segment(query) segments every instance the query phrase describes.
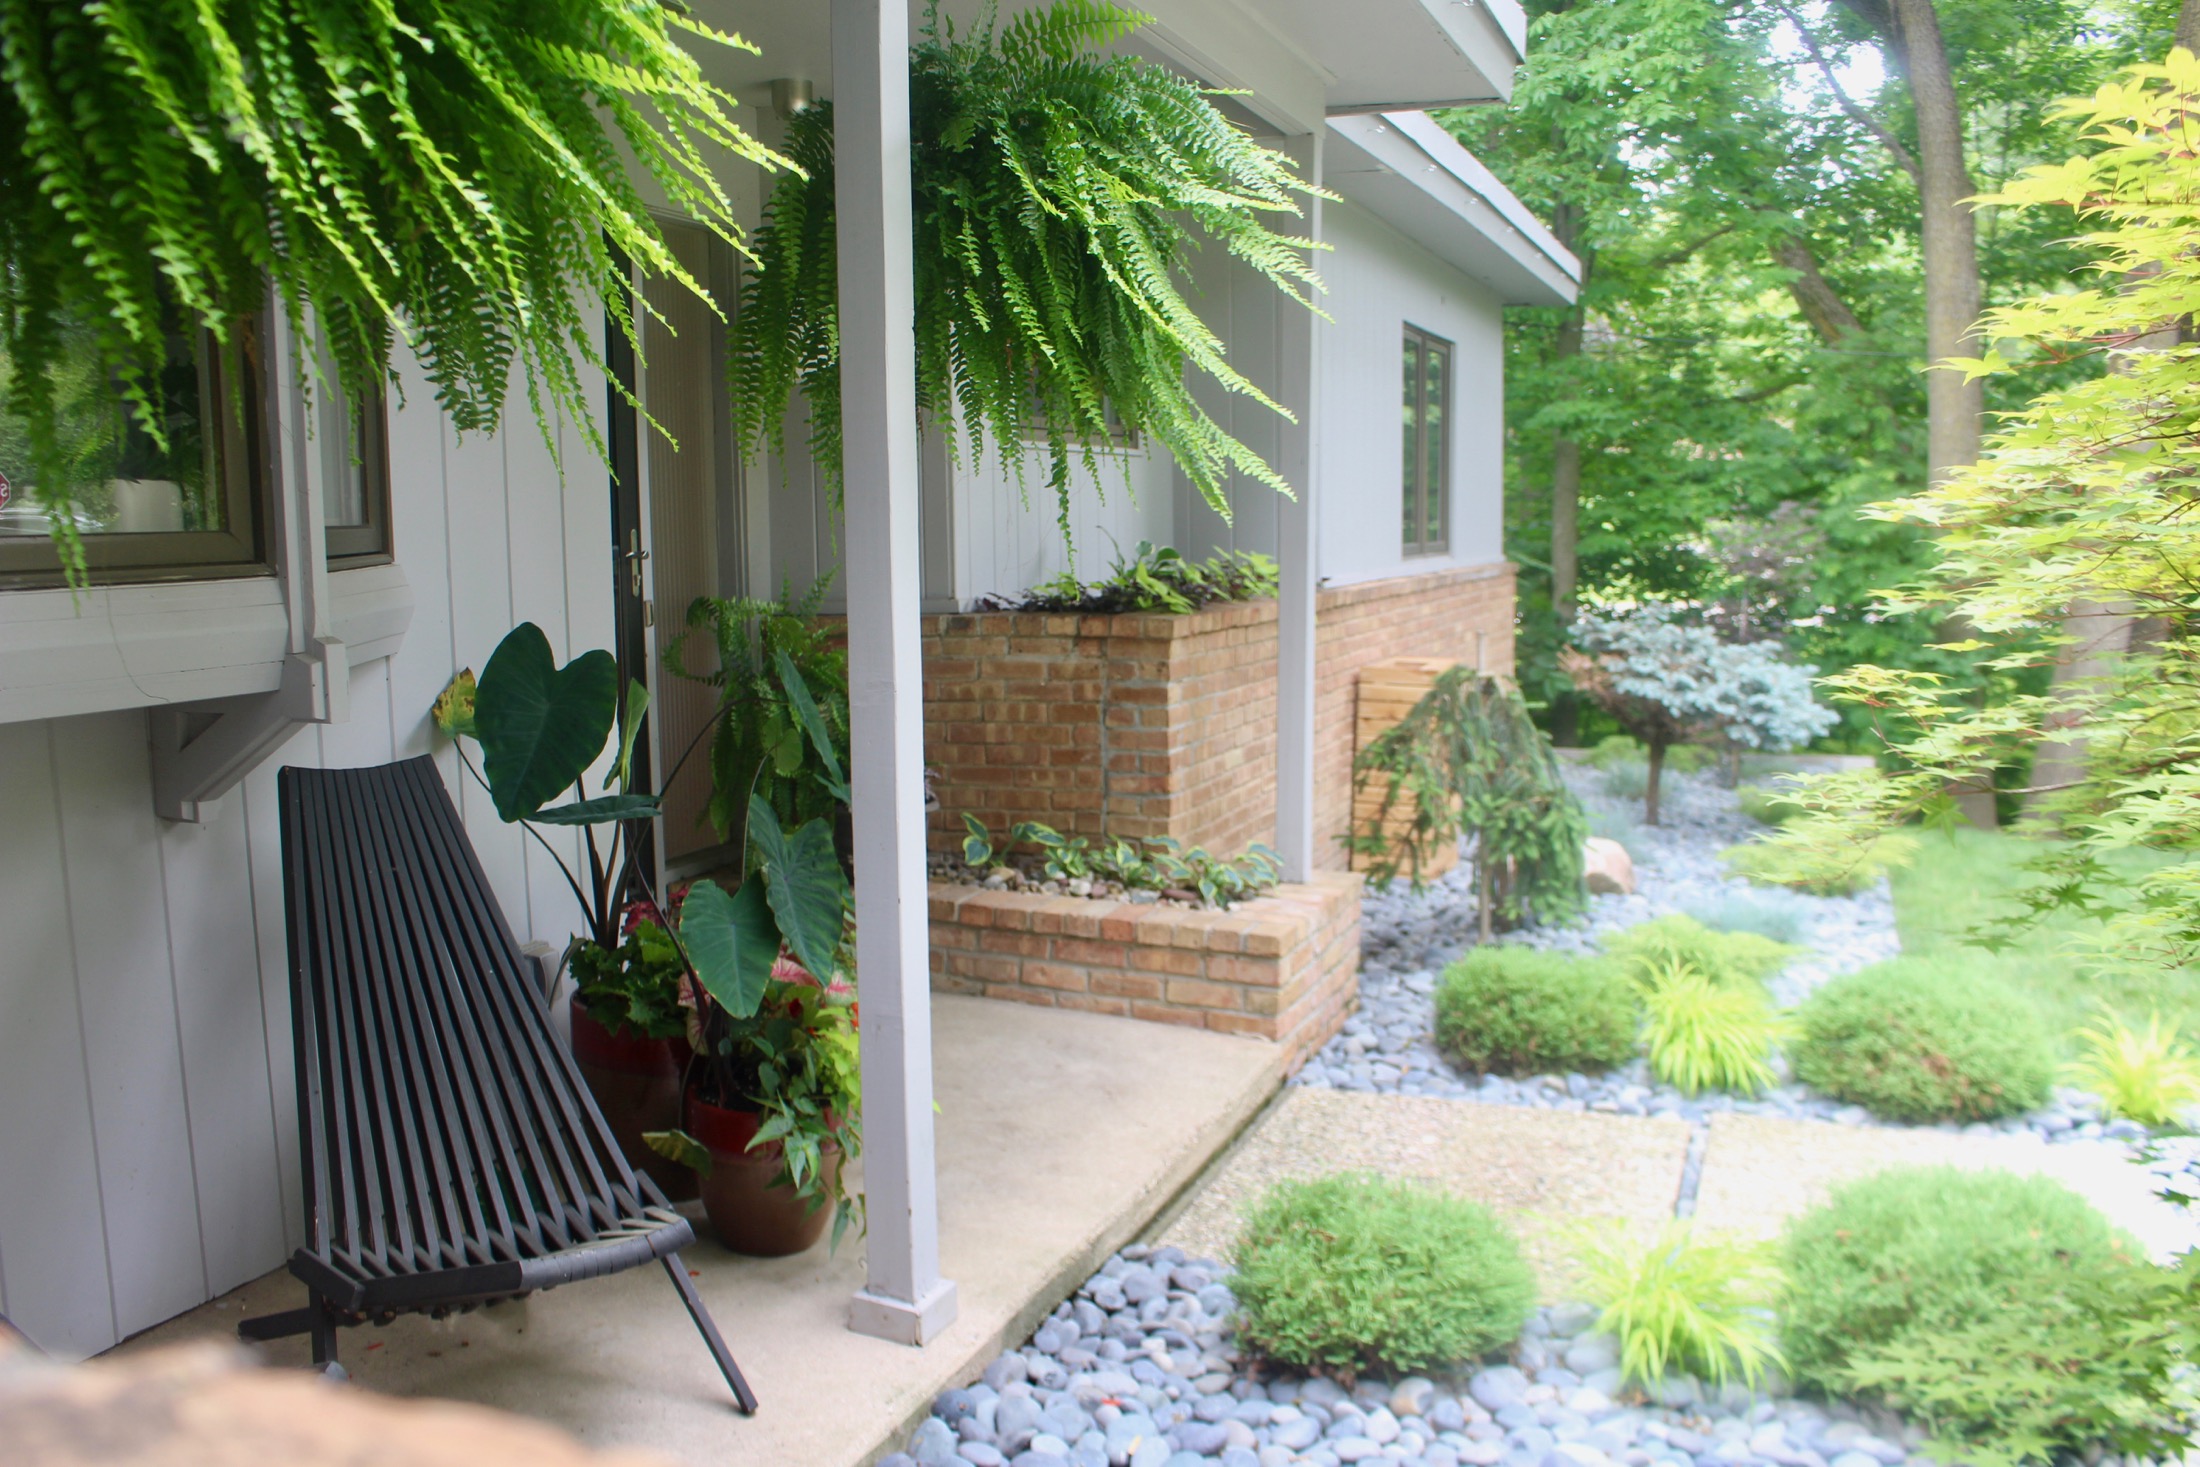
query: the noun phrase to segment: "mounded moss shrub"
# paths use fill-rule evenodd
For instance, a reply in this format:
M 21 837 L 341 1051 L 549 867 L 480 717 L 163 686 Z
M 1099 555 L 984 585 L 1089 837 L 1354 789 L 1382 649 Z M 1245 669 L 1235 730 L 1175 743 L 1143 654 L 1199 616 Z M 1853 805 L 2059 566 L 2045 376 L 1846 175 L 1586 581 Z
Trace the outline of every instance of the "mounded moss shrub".
M 1848 1186 L 1791 1225 L 1781 1245 L 1787 1285 L 1781 1314 L 1784 1354 L 1795 1379 L 1833 1395 L 1879 1401 L 1918 1420 L 1936 1435 L 1937 1456 L 1983 1463 L 2047 1460 L 2106 1439 L 2135 1452 L 2157 1446 L 2171 1417 L 2169 1372 L 2175 1360 L 2173 1310 L 2188 1308 L 2170 1273 L 2147 1263 L 2141 1250 L 2077 1195 L 2050 1179 L 1943 1167 L 1893 1169 Z
M 1679 966 L 1689 967 L 1721 987 L 1759 984 L 1800 951 L 1750 930 L 1719 931 L 1688 915 L 1672 914 L 1624 929 L 1605 941 L 1605 951 L 1625 966 L 1631 978 L 1645 983 L 1655 974 Z
M 1620 965 L 1604 959 L 1575 957 L 1514 946 L 1477 947 L 1446 969 L 1434 1001 L 1438 1044 L 1460 1064 L 1478 1074 L 1493 1072 L 1508 1075 L 1604 1071 L 1627 1061 L 1633 1054 L 1640 999 Z
M 1510 1230 L 1486 1208 L 1412 1184 L 1360 1174 L 1341 1174 L 1314 1180 L 1279 1183 L 1263 1197 L 1243 1227 L 1231 1286 L 1241 1307 L 1239 1339 L 1280 1363 L 1354 1373 L 1371 1369 L 1413 1371 L 1472 1360 L 1516 1338 L 1535 1300 L 1534 1278 Z
M 1835 979 L 1817 991 L 1799 1010 L 1799 1035 L 1789 1052 L 1796 1077 L 1829 1096 L 1863 1105 L 1882 1118 L 1909 1123 L 1988 1120 L 2032 1109 L 2046 1102 L 2054 1071 L 2053 1041 L 2038 1014 L 2020 993 L 1945 959 L 1897 959 Z

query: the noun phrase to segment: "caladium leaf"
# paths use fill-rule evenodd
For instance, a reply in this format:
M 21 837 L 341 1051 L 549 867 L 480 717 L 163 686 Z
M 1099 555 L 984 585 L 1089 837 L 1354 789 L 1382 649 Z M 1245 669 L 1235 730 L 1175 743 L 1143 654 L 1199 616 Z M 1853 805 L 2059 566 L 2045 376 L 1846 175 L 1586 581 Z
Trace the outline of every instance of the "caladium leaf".
M 822 984 L 829 983 L 844 925 L 848 886 L 837 855 L 830 826 L 822 819 L 811 820 L 790 834 L 783 830 L 769 804 L 752 794 L 749 807 L 748 835 L 759 857 L 771 909 L 794 957 Z
M 826 774 L 822 781 L 840 804 L 849 804 L 851 797 L 846 777 L 824 721 L 805 680 L 787 651 L 782 647 L 775 652 L 782 686 L 812 744 L 825 766 Z
M 733 1019 L 747 1019 L 759 1009 L 783 940 L 762 890 L 762 876 L 747 880 L 736 893 L 729 894 L 714 881 L 699 881 L 690 889 L 680 909 L 679 938 L 705 991 Z
M 605 747 L 616 711 L 618 668 L 610 652 L 588 651 L 559 669 L 546 636 L 534 623 L 523 623 L 504 638 L 482 672 L 475 699 L 474 726 L 483 754 L 483 774 L 500 817 L 508 823 L 531 817 L 561 791 L 573 786 Z
M 475 702 L 477 691 L 477 679 L 471 668 L 458 672 L 435 701 L 431 709 L 431 718 L 438 728 L 449 738 L 475 737 Z
M 611 794 L 538 811 L 526 818 L 534 822 L 557 825 L 593 825 L 633 819 L 655 818 L 662 810 L 659 796 L 640 794 Z
M 712 1166 L 712 1159 L 708 1148 L 683 1130 L 643 1132 L 641 1137 L 653 1152 L 697 1172 L 701 1176 L 709 1176 Z

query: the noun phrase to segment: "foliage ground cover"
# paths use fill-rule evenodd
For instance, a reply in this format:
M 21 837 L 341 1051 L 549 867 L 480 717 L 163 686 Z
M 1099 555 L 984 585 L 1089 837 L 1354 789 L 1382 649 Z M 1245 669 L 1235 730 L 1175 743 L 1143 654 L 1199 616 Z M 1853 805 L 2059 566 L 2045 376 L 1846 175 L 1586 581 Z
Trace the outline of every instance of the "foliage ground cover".
M 1605 1071 L 1626 1062 L 1634 1052 L 1640 1000 L 1623 966 L 1611 960 L 1575 957 L 1516 946 L 1476 947 L 1445 970 L 1435 997 L 1435 1025 L 1439 1046 L 1470 1072 L 1512 1075 Z
M 1780 1363 L 1772 1309 L 1780 1280 L 1767 1244 L 1699 1234 L 1688 1222 L 1672 1222 L 1646 1243 L 1607 1239 L 1591 1240 L 1581 1252 L 1582 1288 L 1589 1302 L 1600 1308 L 1597 1327 L 1620 1340 L 1623 1376 L 1638 1386 L 1654 1385 L 1669 1373 L 1690 1373 L 1720 1385 L 1733 1377 L 1755 1388 L 1768 1366 Z
M 2047 1101 L 2056 1063 L 2052 1035 L 2023 995 L 2003 984 L 1977 956 L 1906 957 L 1836 978 L 1812 995 L 1799 1010 L 1800 1034 L 1791 1055 L 1798 1078 L 1836 1099 L 1864 1105 L 1883 1118 L 1910 1123 L 1989 1120 L 2035 1108 Z
M 1755 988 L 1801 950 L 1748 930 L 1715 930 L 1692 916 L 1673 914 L 1628 927 L 1605 942 L 1605 952 L 1621 962 L 1638 981 L 1647 982 L 1661 970 L 1676 965 L 1689 967 L 1716 986 Z
M 2042 1459 L 2102 1443 L 2127 1451 L 2162 1450 L 2179 1439 L 2165 1429 L 2172 1420 L 2176 1283 L 2082 1199 L 2050 1179 L 1944 1168 L 1893 1169 L 1849 1186 L 1789 1227 L 1783 1250 L 1782 1343 L 1797 1381 L 1829 1393 L 1884 1401 L 1934 1431 L 1942 1459 L 1992 1464 Z
M 1534 1302 L 1534 1278 L 1510 1229 L 1486 1208 L 1412 1184 L 1355 1174 L 1280 1183 L 1262 1198 L 1246 1221 L 1237 1249 L 1237 1273 L 1230 1282 L 1242 1309 L 1240 1340 L 1276 1360 L 1351 1374 L 1376 1367 L 1408 1371 L 1470 1361 L 1516 1338 Z
M 2012 893 L 2039 880 L 2026 864 L 2043 853 L 2044 843 L 2009 833 L 1962 828 L 1924 835 L 1920 860 L 1891 876 L 1896 915 L 1904 953 L 1922 956 L 1952 955 L 1973 962 L 1989 961 L 1995 978 L 2029 998 L 2059 1035 L 2072 1035 L 2094 1022 L 2103 1006 L 2132 1024 L 2143 1024 L 2155 1013 L 2189 1033 L 2200 1033 L 2200 969 L 2115 961 L 2103 921 L 2069 909 L 2045 915 L 2035 931 L 2019 935 L 2007 932 L 2006 918 L 2017 907 Z M 2163 859 L 2145 852 L 2119 852 L 2105 858 L 2112 871 L 2135 877 Z M 1988 955 L 1965 939 L 1973 933 L 1990 937 L 2000 932 L 2018 938 Z

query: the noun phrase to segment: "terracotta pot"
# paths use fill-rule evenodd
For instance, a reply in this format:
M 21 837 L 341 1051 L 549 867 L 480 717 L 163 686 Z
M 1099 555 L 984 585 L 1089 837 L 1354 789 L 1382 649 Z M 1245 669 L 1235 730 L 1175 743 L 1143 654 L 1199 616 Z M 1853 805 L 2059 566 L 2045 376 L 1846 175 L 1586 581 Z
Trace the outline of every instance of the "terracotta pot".
M 576 997 L 570 1004 L 572 1049 L 578 1067 L 629 1164 L 652 1178 L 671 1202 L 696 1198 L 699 1180 L 692 1170 L 657 1154 L 641 1139 L 645 1132 L 677 1129 L 681 1124 L 681 1095 L 691 1050 L 684 1038 L 657 1039 L 609 1029 L 594 1020 Z
M 811 1211 L 785 1180 L 783 1149 L 777 1142 L 748 1151 L 759 1124 L 760 1112 L 729 1109 L 707 1102 L 691 1091 L 687 1098 L 687 1132 L 711 1152 L 712 1170 L 702 1182 L 701 1195 L 706 1215 L 722 1242 L 733 1251 L 754 1256 L 778 1257 L 806 1251 L 821 1239 L 832 1214 L 830 1203 Z M 827 1146 L 824 1153 L 825 1185 L 831 1189 L 842 1159 L 837 1146 Z

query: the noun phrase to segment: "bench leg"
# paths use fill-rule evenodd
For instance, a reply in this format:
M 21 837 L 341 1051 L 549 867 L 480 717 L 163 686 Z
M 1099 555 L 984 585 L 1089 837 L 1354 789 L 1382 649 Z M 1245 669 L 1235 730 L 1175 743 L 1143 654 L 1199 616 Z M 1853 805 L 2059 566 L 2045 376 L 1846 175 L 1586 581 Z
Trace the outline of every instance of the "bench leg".
M 681 1297 L 682 1301 L 731 1389 L 742 1414 L 754 1414 L 758 1404 L 687 1272 L 677 1252 L 663 1254 L 660 1260 Z
M 317 1299 L 309 1308 L 312 1318 L 309 1328 L 312 1339 L 312 1361 L 321 1373 L 339 1380 L 346 1379 L 347 1375 L 338 1361 L 338 1326 L 334 1314 Z

